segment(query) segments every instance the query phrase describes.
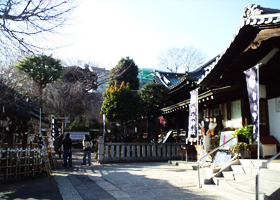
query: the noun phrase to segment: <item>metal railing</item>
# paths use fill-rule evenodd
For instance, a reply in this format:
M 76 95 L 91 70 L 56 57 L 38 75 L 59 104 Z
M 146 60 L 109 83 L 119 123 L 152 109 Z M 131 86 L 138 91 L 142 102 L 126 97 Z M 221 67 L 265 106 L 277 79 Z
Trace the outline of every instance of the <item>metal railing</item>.
M 198 162 L 198 187 L 201 188 L 200 179 L 200 164 L 201 160 L 209 155 L 210 155 L 215 152 L 223 146 L 235 138 L 237 137 L 233 137 L 227 141 L 218 147 L 217 147 L 213 150 L 204 156 L 199 159 Z M 239 155 L 239 152 L 238 153 Z
M 266 162 L 259 167 L 258 168 L 257 174 L 256 177 L 256 200 L 259 200 L 259 173 L 260 169 L 267 165 L 267 164 L 276 158 L 280 155 L 280 152 L 279 152 L 276 154 Z

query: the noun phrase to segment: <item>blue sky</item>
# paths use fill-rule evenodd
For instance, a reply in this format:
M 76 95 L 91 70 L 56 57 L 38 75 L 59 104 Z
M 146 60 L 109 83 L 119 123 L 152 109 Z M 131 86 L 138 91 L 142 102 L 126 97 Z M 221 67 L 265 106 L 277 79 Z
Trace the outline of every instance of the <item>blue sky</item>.
M 253 1 L 243 0 L 83 0 L 80 5 L 73 14 L 75 21 L 65 31 L 71 35 L 61 41 L 57 41 L 58 44 L 72 44 L 62 49 L 58 50 L 53 54 L 57 57 L 68 62 L 77 60 L 81 60 L 85 62 L 97 63 L 100 67 L 104 67 L 108 69 L 115 67 L 120 59 L 128 56 L 133 59 L 139 68 L 152 68 L 157 69 L 159 52 L 168 47 L 172 47 L 195 46 L 205 53 L 209 59 L 223 51 L 235 34 L 240 23 L 244 7 L 249 4 L 257 4 L 269 8 L 280 9 L 280 0 L 257 0 Z

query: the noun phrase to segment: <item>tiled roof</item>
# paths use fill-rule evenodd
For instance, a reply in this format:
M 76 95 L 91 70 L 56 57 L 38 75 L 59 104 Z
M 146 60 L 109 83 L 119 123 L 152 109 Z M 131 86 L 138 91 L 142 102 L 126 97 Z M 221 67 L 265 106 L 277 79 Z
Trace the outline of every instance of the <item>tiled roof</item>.
M 245 7 L 240 26 L 239 25 L 237 33 L 233 36 L 233 38 L 229 44 L 221 54 L 216 59 L 216 61 L 211 64 L 205 74 L 201 76 L 198 81 L 198 84 L 202 82 L 207 75 L 213 70 L 216 65 L 223 57 L 235 39 L 241 29 L 246 26 L 259 26 L 263 25 L 280 23 L 280 10 L 267 8 L 263 8 L 258 5 L 249 5 Z
M 209 68 L 212 64 L 213 63 L 215 62 L 217 58 L 219 58 L 220 55 L 218 55 L 208 61 L 204 63 L 196 68 L 189 72 L 189 75 L 193 78 L 200 79 L 205 73 L 206 72 L 210 69 Z
M 155 75 L 154 80 L 155 82 L 164 84 L 167 88 L 171 90 L 176 87 L 178 86 L 185 81 L 189 80 L 192 81 L 196 81 L 200 78 L 208 71 L 209 71 L 209 66 L 214 62 L 215 62 L 219 55 L 216 56 L 210 60 L 202 64 L 186 74 L 185 73 L 181 73 L 161 72 L 157 72 L 156 77 Z
M 157 72 L 155 77 L 154 78 L 155 82 L 160 83 L 161 83 L 166 86 L 166 87 L 170 89 L 171 88 L 179 82 L 180 82 L 181 79 L 184 78 L 185 73 L 179 73 L 163 72 Z

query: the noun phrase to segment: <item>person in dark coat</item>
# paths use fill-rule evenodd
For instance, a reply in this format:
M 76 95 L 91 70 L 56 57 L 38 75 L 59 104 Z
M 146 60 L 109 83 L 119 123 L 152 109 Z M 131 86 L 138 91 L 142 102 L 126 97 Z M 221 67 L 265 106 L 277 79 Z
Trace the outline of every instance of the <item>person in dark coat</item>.
M 62 145 L 62 141 L 64 137 L 64 134 L 60 134 L 59 138 L 58 139 L 58 149 L 59 147 L 58 152 L 60 160 L 61 158 L 61 153 L 63 152 Z
M 70 133 L 66 133 L 66 137 L 62 140 L 63 150 L 64 150 L 63 159 L 64 157 L 64 162 L 63 166 L 66 167 L 67 167 L 67 159 L 69 156 L 69 167 L 72 167 L 72 151 L 73 147 L 72 145 L 72 141 L 70 137 Z

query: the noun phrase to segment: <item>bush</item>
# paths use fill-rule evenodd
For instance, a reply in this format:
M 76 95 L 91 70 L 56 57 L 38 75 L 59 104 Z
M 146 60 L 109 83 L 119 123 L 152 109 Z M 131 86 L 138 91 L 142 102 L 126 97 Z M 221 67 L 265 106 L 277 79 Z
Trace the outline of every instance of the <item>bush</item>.
M 247 125 L 241 128 L 236 129 L 234 133 L 232 135 L 236 137 L 240 136 L 246 138 L 248 140 L 249 144 L 252 144 L 253 136 L 253 125 Z

